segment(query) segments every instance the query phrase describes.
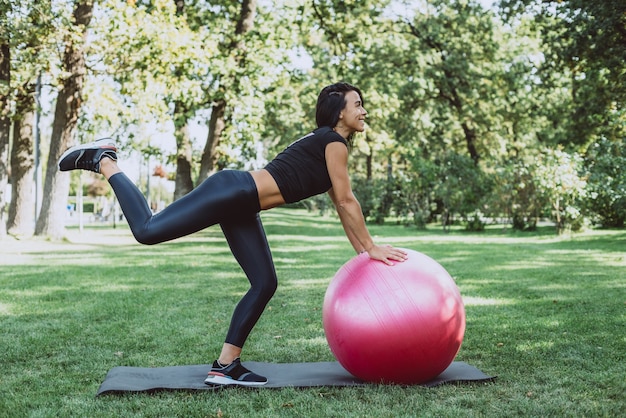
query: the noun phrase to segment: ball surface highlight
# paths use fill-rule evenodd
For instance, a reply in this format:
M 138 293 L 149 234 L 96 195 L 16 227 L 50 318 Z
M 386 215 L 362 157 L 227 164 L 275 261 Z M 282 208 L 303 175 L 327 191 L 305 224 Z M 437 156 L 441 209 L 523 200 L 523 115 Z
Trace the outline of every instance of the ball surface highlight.
M 370 259 L 367 253 L 356 256 L 341 267 L 332 280 L 326 292 L 323 307 L 323 326 L 330 349 L 338 361 L 348 372 L 365 381 L 401 384 L 419 384 L 433 379 L 449 366 L 460 349 L 465 330 L 465 311 L 460 293 L 454 281 L 443 267 L 430 257 L 416 251 L 404 249 L 408 254 L 408 260 L 389 267 L 382 262 Z

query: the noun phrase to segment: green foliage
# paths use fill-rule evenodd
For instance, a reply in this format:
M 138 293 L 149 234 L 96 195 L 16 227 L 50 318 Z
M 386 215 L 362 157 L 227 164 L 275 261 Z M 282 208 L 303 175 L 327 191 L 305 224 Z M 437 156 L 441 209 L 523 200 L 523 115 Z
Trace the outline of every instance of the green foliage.
M 584 226 L 583 215 L 604 226 L 624 225 L 623 178 L 615 171 L 622 163 L 619 147 L 626 135 L 624 5 L 620 0 L 500 0 L 498 10 L 486 9 L 476 0 L 431 0 L 423 2 L 355 1 L 334 0 L 257 2 L 253 24 L 247 33 L 236 28 L 242 5 L 240 1 L 105 0 L 97 2 L 89 30 L 86 81 L 77 141 L 85 142 L 103 134 L 118 137 L 125 152 L 185 144 L 189 175 L 195 174 L 205 143 L 180 142 L 177 136 L 194 119 L 205 125 L 216 101 L 227 100 L 218 167 L 258 169 L 281 149 L 313 128 L 315 100 L 321 86 L 344 79 L 361 87 L 368 116 L 366 133 L 357 137 L 349 160 L 354 186 L 368 220 L 379 223 L 392 216 L 401 223 L 423 228 L 436 218 L 447 227 L 455 220 L 464 221 L 469 229 L 481 228 L 481 222 L 500 219 L 512 222 L 515 229 L 533 230 L 540 219 L 553 219 L 560 231 Z M 28 92 L 40 72 L 48 92 L 67 76 L 60 68 L 64 37 L 71 36 L 72 2 L 0 0 L 2 38 L 10 41 L 11 80 L 1 80 L 0 95 L 9 98 L 8 113 L 15 114 L 17 95 Z M 319 197 L 306 204 L 322 212 L 332 208 L 326 197 Z M 55 116 L 48 114 L 41 121 L 45 139 Z M 171 164 L 179 156 L 153 150 Z M 297 65 L 292 58 L 302 55 L 313 65 Z M 585 174 L 577 153 L 585 155 Z M 166 138 L 156 145 L 153 137 Z
M 476 216 L 476 210 L 489 192 L 486 188 L 490 183 L 469 157 L 448 152 L 443 161 L 432 161 L 419 157 L 414 159 L 407 165 L 397 169 L 384 178 L 369 178 L 357 177 L 353 183 L 353 187 L 362 207 L 363 212 L 368 220 L 377 224 L 382 224 L 386 217 L 393 216 L 401 223 L 423 229 L 439 214 L 444 227 L 449 227 L 454 216 L 458 215 L 467 220 L 473 230 L 480 230 L 479 222 L 469 216 Z
M 489 193 L 489 183 L 483 179 L 483 173 L 474 163 L 470 157 L 450 152 L 448 152 L 441 161 L 435 163 L 438 167 L 437 180 L 435 188 L 435 197 L 442 202 L 442 222 L 445 226 L 449 224 L 452 216 L 458 214 L 465 217 L 479 208 L 482 198 Z
M 581 157 L 575 154 L 569 154 L 560 149 L 545 148 L 539 152 L 529 154 L 524 158 L 518 158 L 509 162 L 506 166 L 496 169 L 493 198 L 489 202 L 490 211 L 496 216 L 504 214 L 511 217 L 514 229 L 522 230 L 534 230 L 539 219 L 544 216 L 552 220 L 555 224 L 558 234 L 570 230 L 578 230 L 584 226 L 583 207 L 587 192 Z
M 383 180 L 379 179 L 370 179 L 358 177 L 353 180 L 353 190 L 359 201 L 364 215 L 368 221 L 378 224 L 383 224 L 386 218 L 390 213 L 390 208 L 392 201 L 396 201 L 392 196 L 394 185 L 394 181 L 390 179 Z
M 431 161 L 421 158 L 416 158 L 410 162 L 410 165 L 398 167 L 394 170 L 388 166 L 388 175 L 384 177 L 367 178 L 362 176 L 356 176 L 352 185 L 367 220 L 377 224 L 383 224 L 386 218 L 391 216 L 403 225 L 416 227 L 420 229 L 425 229 L 428 223 L 432 221 L 434 215 L 433 210 L 435 203 L 435 188 L 437 172 L 437 167 Z
M 467 217 L 465 229 L 471 232 L 479 232 L 484 231 L 487 223 L 483 220 L 480 212 L 477 212 Z
M 490 13 L 474 2 L 458 2 L 447 0 L 429 1 L 424 14 L 416 11 L 414 19 L 405 21 L 406 32 L 410 40 L 407 53 L 418 56 L 411 62 L 407 62 L 401 69 L 408 74 L 406 85 L 402 86 L 403 100 L 411 104 L 415 126 L 427 140 L 423 145 L 433 154 L 441 155 L 451 150 L 458 153 L 465 152 L 476 162 L 480 159 L 494 154 L 499 148 L 491 142 L 498 137 L 487 133 L 499 124 L 497 112 L 492 104 L 505 95 L 505 91 L 499 90 L 497 82 L 505 71 L 505 62 L 497 60 L 499 49 L 496 28 L 497 22 Z M 407 143 L 411 143 L 416 132 L 412 129 L 401 133 Z
M 615 109 L 624 109 L 626 101 L 626 71 L 621 63 L 626 62 L 626 51 L 623 47 L 626 42 L 626 23 L 624 19 L 626 4 L 621 0 L 555 0 L 551 1 L 529 0 L 500 0 L 500 5 L 505 15 L 514 20 L 525 15 L 534 19 L 537 30 L 541 33 L 544 49 L 545 64 L 540 77 L 545 80 L 561 77 L 568 79 L 567 83 L 570 96 L 562 108 L 560 120 L 566 121 L 568 135 L 564 140 L 578 145 L 584 148 L 598 138 L 605 136 L 615 139 L 614 132 Z M 566 113 L 570 117 L 562 117 Z M 623 126 L 618 130 L 623 132 Z
M 393 203 L 395 214 L 405 225 L 413 225 L 419 229 L 425 229 L 428 223 L 431 222 L 436 214 L 435 190 L 437 171 L 436 163 L 420 157 L 415 157 L 410 161 L 410 165 L 404 170 L 396 170 L 394 177 L 396 181 L 397 189 Z
M 612 142 L 605 139 L 594 144 L 589 148 L 586 160 L 586 167 L 588 172 L 587 185 L 587 193 L 590 198 L 585 200 L 587 212 L 595 216 L 598 224 L 606 227 L 623 227 L 626 220 L 626 173 L 624 169 L 626 165 L 626 157 L 624 153 L 626 141 Z
M 562 232 L 568 229 L 579 230 L 583 225 L 580 201 L 585 195 L 586 180 L 581 176 L 582 166 L 582 158 L 575 154 L 569 154 L 559 150 L 545 149 L 537 158 L 533 171 L 536 190 L 540 200 L 546 202 L 550 205 L 552 219 L 555 223 L 558 232 Z
M 102 68 L 94 73 L 87 88 L 89 93 L 86 112 L 93 115 L 91 119 L 93 126 L 90 130 L 109 132 L 117 130 L 133 132 L 142 140 L 146 139 L 142 133 L 145 125 L 170 121 L 170 105 L 173 100 L 182 101 L 191 112 L 188 117 L 193 116 L 194 107 L 207 101 L 206 93 L 210 82 L 209 71 L 212 58 L 215 54 L 217 41 L 209 30 L 193 32 L 184 19 L 176 15 L 175 2 L 167 0 L 152 2 L 150 7 L 136 6 L 131 3 L 115 1 L 106 1 L 101 4 L 101 11 L 93 25 L 94 39 L 91 46 L 89 58 L 93 67 Z
M 8 46 L 10 57 L 10 80 L 0 80 L 0 96 L 9 100 L 13 117 L 17 106 L 15 101 L 24 96 L 32 96 L 37 77 L 42 74 L 52 74 L 45 79 L 54 85 L 64 75 L 60 73 L 60 57 L 59 50 L 63 44 L 63 34 L 71 29 L 63 24 L 68 21 L 71 8 L 62 7 L 54 8 L 50 2 L 2 0 L 0 4 L 0 41 Z

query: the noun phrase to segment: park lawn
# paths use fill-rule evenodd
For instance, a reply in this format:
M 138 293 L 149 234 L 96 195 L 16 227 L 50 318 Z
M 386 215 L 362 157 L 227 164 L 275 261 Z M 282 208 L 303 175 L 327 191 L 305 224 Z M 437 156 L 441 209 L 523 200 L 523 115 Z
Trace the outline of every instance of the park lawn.
M 468 233 L 458 229 L 445 234 L 435 225 L 424 231 L 392 225 L 370 226 L 378 242 L 419 250 L 440 262 L 455 279 L 465 300 L 467 324 L 464 342 L 457 357 L 498 378 L 494 382 L 442 386 L 434 388 L 373 385 L 365 387 L 262 390 L 232 388 L 214 391 L 94 396 L 108 370 L 120 365 L 145 367 L 210 363 L 219 352 L 234 305 L 247 286 L 217 227 L 157 247 L 136 244 L 126 226 L 114 228 L 88 227 L 82 232 L 69 228 L 66 242 L 0 240 L 0 417 L 252 417 L 330 416 L 335 417 L 492 416 L 622 416 L 626 413 L 626 231 L 594 231 L 557 238 L 549 228 L 526 234 L 495 226 L 482 233 Z M 333 360 L 324 337 L 321 307 L 326 287 L 337 269 L 354 254 L 335 217 L 323 217 L 298 209 L 277 209 L 263 214 L 280 282 L 278 291 L 248 341 L 243 360 L 278 362 L 312 362 Z M 387 363 L 402 365 L 391 350 Z

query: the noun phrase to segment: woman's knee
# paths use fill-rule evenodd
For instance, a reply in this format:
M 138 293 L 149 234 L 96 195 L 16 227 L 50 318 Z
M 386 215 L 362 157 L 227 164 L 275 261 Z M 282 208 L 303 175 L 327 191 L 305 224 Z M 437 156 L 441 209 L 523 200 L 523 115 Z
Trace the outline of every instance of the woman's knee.
M 138 243 L 145 245 L 155 245 L 164 241 L 156 234 L 151 230 L 146 228 L 139 230 L 133 230 L 132 232 L 134 237 Z
M 277 278 L 275 274 L 269 274 L 264 280 L 260 280 L 257 284 L 253 286 L 258 293 L 261 299 L 267 302 L 272 298 L 276 291 L 278 286 Z

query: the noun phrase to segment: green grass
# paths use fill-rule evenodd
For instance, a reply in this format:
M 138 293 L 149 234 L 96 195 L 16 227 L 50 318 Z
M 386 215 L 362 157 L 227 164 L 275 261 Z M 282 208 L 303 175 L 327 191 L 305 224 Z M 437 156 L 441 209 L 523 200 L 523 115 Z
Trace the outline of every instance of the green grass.
M 391 225 L 369 228 L 379 241 L 421 251 L 438 260 L 455 279 L 466 301 L 467 329 L 458 358 L 499 377 L 492 383 L 441 386 L 436 388 L 382 386 L 269 390 L 230 389 L 214 392 L 170 392 L 94 397 L 107 371 L 116 366 L 157 366 L 210 363 L 219 352 L 233 307 L 246 288 L 246 282 L 216 227 L 177 241 L 150 247 L 136 244 L 125 227 L 68 230 L 68 242 L 0 240 L 0 417 L 101 417 L 166 416 L 176 417 L 321 416 L 343 417 L 460 416 L 622 416 L 626 413 L 626 231 L 593 231 L 568 237 L 557 237 L 548 229 L 529 234 L 494 228 L 475 235 L 456 230 L 446 234 L 436 227 L 423 231 Z M 263 214 L 280 281 L 278 291 L 246 344 L 244 360 L 283 362 L 326 361 L 333 360 L 324 338 L 320 311 L 326 287 L 336 270 L 354 254 L 337 221 L 298 210 L 278 209 Z

